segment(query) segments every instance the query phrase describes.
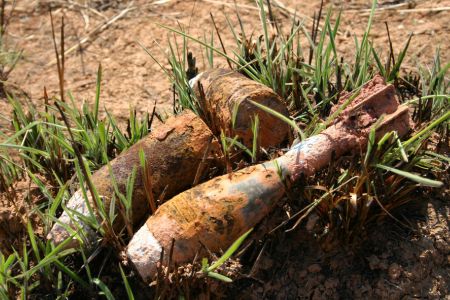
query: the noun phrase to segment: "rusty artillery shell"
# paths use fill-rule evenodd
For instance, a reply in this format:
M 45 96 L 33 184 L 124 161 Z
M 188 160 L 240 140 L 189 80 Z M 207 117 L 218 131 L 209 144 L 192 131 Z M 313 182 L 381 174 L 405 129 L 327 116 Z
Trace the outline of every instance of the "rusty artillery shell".
M 300 143 L 278 159 L 246 168 L 228 175 L 221 176 L 199 185 L 176 196 L 161 206 L 157 211 L 135 235 L 130 242 L 127 249 L 127 256 L 145 281 L 150 280 L 155 274 L 157 264 L 160 260 L 162 249 L 168 254 L 174 239 L 175 241 L 172 251 L 172 262 L 181 263 L 191 261 L 204 244 L 211 251 L 224 250 L 241 235 L 256 224 L 269 213 L 279 199 L 283 197 L 285 190 L 282 177 L 288 176 L 294 180 L 302 174 L 311 175 L 328 164 L 334 151 L 336 157 L 350 151 L 361 151 L 366 144 L 371 127 L 378 121 L 381 115 L 386 114 L 377 130 L 378 137 L 388 131 L 395 130 L 401 136 L 410 129 L 410 120 L 407 107 L 399 105 L 392 86 L 387 86 L 382 82 L 377 84 L 377 88 L 371 91 L 368 87 L 374 82 L 369 82 L 364 89 L 364 95 L 356 98 L 354 102 L 343 111 L 341 120 L 320 133 Z
M 126 183 L 134 168 L 136 168 L 136 176 L 134 184 L 132 199 L 132 209 L 133 223 L 136 224 L 148 215 L 150 207 L 145 191 L 144 176 L 138 153 L 143 150 L 146 160 L 146 166 L 150 172 L 151 182 L 146 184 L 151 188 L 153 199 L 158 199 L 164 191 L 165 195 L 169 198 L 188 188 L 193 184 L 197 170 L 208 147 L 213 138 L 213 134 L 202 120 L 191 112 L 187 111 L 179 115 L 171 118 L 157 128 L 147 136 L 110 162 L 112 172 L 120 192 L 125 194 Z M 108 166 L 104 166 L 92 175 L 92 181 L 99 194 L 105 202 L 107 211 L 114 192 L 112 180 Z M 76 231 L 77 228 L 66 212 L 64 212 L 47 237 L 59 244 L 71 235 L 60 223 L 68 225 Z M 89 216 L 89 211 L 82 193 L 79 189 L 66 204 L 68 208 L 75 211 L 84 216 Z M 95 241 L 96 235 L 90 227 L 75 216 L 76 223 L 84 229 L 85 239 L 88 244 Z M 124 224 L 119 219 L 115 223 L 116 229 Z M 92 200 L 88 192 L 88 197 L 92 207 Z M 210 149 L 214 149 L 215 142 Z
M 366 83 L 350 105 L 341 112 L 334 125 L 329 127 L 320 134 L 316 135 L 293 147 L 288 153 L 277 159 L 277 163 L 281 166 L 284 172 L 290 176 L 294 181 L 302 174 L 310 176 L 328 164 L 331 160 L 333 154 L 338 157 L 352 150 L 359 153 L 363 152 L 367 145 L 368 135 L 372 125 L 376 123 L 381 116 L 383 121 L 378 125 L 376 132 L 377 138 L 389 131 L 397 131 L 400 136 L 406 134 L 411 127 L 409 114 L 407 106 L 400 106 L 396 96 L 394 85 L 386 85 L 382 76 L 375 76 L 372 80 Z M 347 100 L 350 95 L 345 95 L 338 105 L 339 106 Z
M 260 120 L 259 137 L 259 146 L 266 147 L 278 145 L 285 140 L 289 131 L 289 127 L 286 123 L 252 104 L 249 100 L 259 103 L 272 109 L 283 115 L 288 116 L 288 111 L 286 105 L 283 101 L 273 90 L 234 71 L 223 69 L 214 69 L 202 73 L 190 81 L 190 83 L 198 99 L 204 98 L 204 101 L 200 101 L 209 123 L 211 130 L 218 136 L 223 129 L 228 136 L 233 138 L 236 134 L 241 138 L 244 145 L 251 147 L 253 139 L 252 126 L 252 119 L 257 114 Z M 233 115 L 233 111 L 237 108 L 234 128 L 231 127 Z M 200 87 L 204 91 L 200 92 Z

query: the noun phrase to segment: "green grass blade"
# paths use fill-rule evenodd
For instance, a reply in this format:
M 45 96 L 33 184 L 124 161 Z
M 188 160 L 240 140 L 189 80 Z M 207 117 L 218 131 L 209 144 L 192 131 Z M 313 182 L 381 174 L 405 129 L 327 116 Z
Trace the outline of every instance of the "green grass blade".
M 123 270 L 123 269 L 119 263 L 119 267 L 122 279 L 125 286 L 126 292 L 129 300 L 135 300 L 133 292 L 130 286 L 127 278 Z
M 217 261 L 207 268 L 207 272 L 212 272 L 223 264 L 239 247 L 251 232 L 254 229 L 252 228 L 239 237 L 228 249 Z
M 307 139 L 304 133 L 303 132 L 294 121 L 278 112 L 266 106 L 251 100 L 249 100 L 250 102 L 259 108 L 268 113 L 271 114 L 289 125 L 296 130 L 296 131 L 300 136 L 301 140 Z
M 215 279 L 228 283 L 231 283 L 232 281 L 233 280 L 228 277 L 224 275 L 214 272 L 208 272 L 208 276 Z
M 405 148 L 420 139 L 430 135 L 432 133 L 432 129 L 444 122 L 448 122 L 450 118 L 450 110 L 443 115 L 439 118 L 435 120 L 431 123 L 425 128 L 403 143 L 403 147 Z
M 100 63 L 97 71 L 96 88 L 95 100 L 94 115 L 94 124 L 97 124 L 98 120 L 99 107 L 100 97 L 101 88 L 102 72 L 102 66 Z
M 379 164 L 374 165 L 377 167 L 404 177 L 420 184 L 423 186 L 433 187 L 438 188 L 442 186 L 443 186 L 443 182 L 429 179 L 412 173 L 394 168 Z
M 104 295 L 108 300 L 115 300 L 115 298 L 108 287 L 98 278 L 94 278 L 93 281 L 94 285 L 95 284 L 100 288 L 101 292 L 101 293 L 98 294 Z

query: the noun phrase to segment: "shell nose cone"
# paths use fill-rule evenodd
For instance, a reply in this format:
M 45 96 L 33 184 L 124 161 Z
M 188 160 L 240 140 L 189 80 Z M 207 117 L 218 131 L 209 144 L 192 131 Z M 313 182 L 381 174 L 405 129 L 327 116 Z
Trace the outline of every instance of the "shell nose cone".
M 54 245 L 57 246 L 61 244 L 71 237 L 71 235 L 65 228 L 58 224 L 55 224 L 52 229 L 50 233 L 47 234 L 46 238 L 49 240 L 53 241 Z M 74 236 L 73 236 L 70 241 L 65 244 L 63 248 L 63 249 L 76 248 L 81 245 L 80 244 L 80 240 L 79 240 Z
M 50 232 L 48 233 L 46 238 L 53 241 L 55 245 L 59 245 L 60 244 L 65 240 L 70 237 L 70 235 L 68 231 L 60 225 L 59 224 L 55 224 L 52 228 Z
M 64 247 L 67 248 L 76 247 L 80 245 L 81 240 L 85 246 L 89 247 L 93 245 L 97 239 L 97 235 L 93 228 L 81 220 L 82 217 L 87 218 L 95 218 L 95 216 L 91 216 L 85 199 L 80 191 L 77 191 L 68 201 L 66 210 L 63 211 L 57 222 L 53 226 L 46 239 L 52 240 L 56 246 L 60 244 L 72 236 L 72 240 Z
M 160 256 L 162 251 L 162 248 L 160 244 L 155 238 L 146 225 L 144 225 L 138 230 L 131 240 L 128 246 L 127 251 L 127 256 L 144 281 L 148 283 L 156 273 L 157 269 L 157 264 L 160 260 Z

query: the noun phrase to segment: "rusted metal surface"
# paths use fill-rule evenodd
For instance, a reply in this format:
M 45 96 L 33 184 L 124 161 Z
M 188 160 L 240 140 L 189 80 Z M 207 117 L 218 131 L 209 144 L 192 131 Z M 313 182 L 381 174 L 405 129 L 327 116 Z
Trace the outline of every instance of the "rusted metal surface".
M 212 251 L 216 252 L 230 244 L 238 237 L 261 220 L 271 210 L 273 205 L 283 196 L 284 190 L 283 184 L 274 168 L 266 168 L 260 164 L 235 172 L 230 179 L 230 175 L 223 175 L 180 194 L 159 209 L 155 215 L 147 220 L 146 226 L 157 230 L 152 231 L 156 239 L 164 246 L 171 244 L 172 238 L 176 240 L 173 259 L 178 262 L 188 261 L 193 258 L 201 243 Z
M 92 182 L 106 205 L 106 211 L 109 211 L 109 205 L 114 193 L 111 175 L 112 172 L 120 192 L 125 194 L 127 181 L 135 167 L 136 169 L 136 176 L 134 184 L 132 200 L 132 209 L 133 223 L 138 224 L 144 217 L 148 217 L 150 208 L 149 200 L 146 195 L 145 186 L 151 188 L 153 199 L 158 199 L 164 193 L 167 199 L 192 186 L 198 168 L 211 140 L 214 145 L 210 148 L 212 152 L 217 151 L 217 143 L 213 138 L 213 134 L 202 120 L 191 112 L 187 111 L 182 114 L 171 118 L 157 128 L 147 136 L 110 162 L 111 172 L 108 166 L 104 166 L 92 175 Z M 83 215 L 89 215 L 89 211 L 80 190 L 67 203 L 68 208 L 77 211 Z M 48 236 L 57 244 L 69 237 L 69 233 L 60 224 L 56 224 Z M 144 152 L 151 182 L 144 183 L 145 178 L 139 156 L 140 150 Z M 65 211 L 60 219 L 61 223 L 66 224 L 75 229 L 77 229 Z M 90 228 L 77 218 L 79 224 L 84 228 L 88 235 L 88 240 L 95 239 L 95 235 Z M 124 225 L 119 216 L 115 225 L 116 230 Z M 89 200 L 93 208 L 92 201 L 88 192 Z
M 343 110 L 336 120 L 333 125 L 328 128 L 320 134 L 312 137 L 297 145 L 282 157 L 276 161 L 282 167 L 284 172 L 290 176 L 294 180 L 303 174 L 308 176 L 312 175 L 329 163 L 333 154 L 338 157 L 350 151 L 361 153 L 366 149 L 369 133 L 373 125 L 382 117 L 376 132 L 377 136 L 383 135 L 389 131 L 397 131 L 400 136 L 406 134 L 410 128 L 410 119 L 407 106 L 400 106 L 395 93 L 395 88 L 391 85 L 386 85 L 382 77 L 376 76 L 373 80 L 369 81 L 361 90 L 358 96 L 354 99 L 350 105 Z M 338 107 L 346 101 L 350 95 L 345 95 L 336 107 Z
M 162 248 L 168 254 L 174 238 L 172 262 L 181 263 L 191 261 L 197 252 L 202 250 L 202 244 L 212 251 L 224 250 L 243 233 L 255 225 L 270 212 L 279 199 L 283 197 L 285 190 L 282 178 L 288 176 L 294 181 L 302 174 L 311 175 L 330 163 L 333 151 L 336 158 L 350 151 L 361 152 L 365 149 L 371 127 L 380 119 L 381 115 L 386 114 L 377 131 L 378 137 L 388 131 L 395 130 L 401 136 L 410 129 L 410 120 L 407 107 L 399 106 L 393 87 L 387 86 L 377 77 L 363 88 L 361 97 L 356 97 L 354 102 L 342 112 L 338 122 L 332 125 L 321 133 L 306 140 L 295 146 L 287 153 L 276 160 L 249 167 L 233 173 L 219 177 L 197 186 L 178 195 L 160 207 L 155 215 L 151 216 L 137 234 L 138 238 L 132 238 L 127 250 L 128 257 L 144 280 L 149 280 L 155 273 Z
M 112 161 L 110 165 L 112 171 L 106 166 L 94 173 L 92 177 L 93 184 L 104 202 L 108 212 L 110 202 L 114 191 L 110 174 L 111 171 L 121 193 L 125 193 L 126 183 L 134 167 L 138 167 L 134 185 L 132 210 L 133 224 L 139 223 L 149 212 L 149 206 L 144 183 L 145 176 L 140 165 L 139 152 L 142 148 L 148 161 L 147 186 L 151 186 L 153 199 L 157 199 L 164 192 L 165 196 L 169 198 L 191 186 L 198 178 L 197 171 L 205 169 L 204 164 L 199 170 L 199 165 L 207 148 L 214 152 L 219 148 L 215 139 L 213 148 L 208 145 L 213 139 L 213 133 L 201 119 L 192 113 L 187 112 L 180 116 L 170 119 L 166 124 L 162 125 L 148 136 Z M 288 126 L 284 123 L 254 106 L 247 100 L 252 100 L 265 105 L 285 115 L 289 113 L 282 101 L 272 90 L 237 73 L 226 70 L 216 69 L 202 74 L 197 80 L 204 89 L 206 102 L 204 106 L 207 110 L 209 125 L 216 135 L 220 134 L 221 129 L 225 129 L 227 135 L 233 137 L 237 133 L 249 147 L 252 143 L 253 136 L 251 119 L 257 114 L 260 118 L 259 143 L 262 147 L 274 146 L 280 143 L 285 139 L 288 132 Z M 76 226 L 65 211 L 48 236 L 57 244 L 71 235 L 63 226 L 68 225 L 76 231 Z M 77 191 L 69 201 L 67 207 L 85 216 L 91 215 L 81 191 Z M 86 235 L 84 239 L 88 243 L 96 240 L 96 234 L 89 226 L 75 217 L 76 222 L 83 230 L 79 231 Z M 231 129 L 232 113 L 237 104 L 239 108 L 237 112 L 234 130 Z M 115 224 L 115 230 L 124 226 L 119 216 Z M 93 205 L 90 192 L 87 196 L 89 202 Z
M 283 101 L 273 90 L 234 71 L 223 69 L 214 69 L 202 73 L 192 80 L 191 84 L 198 99 L 204 98 L 203 107 L 211 129 L 217 136 L 223 129 L 227 135 L 233 139 L 236 134 L 241 138 L 244 145 L 251 147 L 253 139 L 252 126 L 252 119 L 257 114 L 260 120 L 259 139 L 260 146 L 265 147 L 278 145 L 286 139 L 289 129 L 288 125 L 278 118 L 261 110 L 251 103 L 250 100 L 259 103 L 272 109 L 288 117 L 288 111 L 286 105 Z M 234 128 L 231 127 L 233 111 L 237 107 L 238 109 Z M 199 89 L 199 83 L 204 92 L 202 94 Z

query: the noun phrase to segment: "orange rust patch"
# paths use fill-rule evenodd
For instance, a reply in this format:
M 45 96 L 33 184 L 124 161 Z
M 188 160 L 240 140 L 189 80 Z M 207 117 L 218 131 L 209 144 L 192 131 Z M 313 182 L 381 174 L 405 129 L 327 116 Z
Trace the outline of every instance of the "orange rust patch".
M 274 161 L 250 167 L 211 180 L 178 195 L 160 207 L 155 214 L 147 220 L 146 225 L 152 234 L 167 253 L 175 239 L 172 261 L 180 263 L 192 260 L 202 245 L 215 252 L 226 248 L 243 233 L 255 225 L 271 211 L 274 205 L 284 194 L 285 188 L 278 172 L 296 179 L 302 174 L 311 175 L 331 162 L 332 156 L 338 157 L 350 151 L 363 151 L 366 146 L 370 130 L 383 113 L 387 113 L 377 132 L 378 137 L 388 130 L 397 130 L 400 135 L 404 135 L 410 126 L 407 107 L 400 106 L 391 88 L 374 80 L 367 85 L 377 87 L 362 99 L 359 99 L 345 110 L 341 121 L 331 126 L 322 132 L 293 147 L 288 153 Z M 362 91 L 367 92 L 368 88 L 364 87 Z
M 281 120 L 267 113 L 253 105 L 250 101 L 254 101 L 280 113 L 285 116 L 288 116 L 288 111 L 286 106 L 282 99 L 271 89 L 259 83 L 249 79 L 241 74 L 233 71 L 222 69 L 214 69 L 201 74 L 198 81 L 201 85 L 204 91 L 205 98 L 204 109 L 211 124 L 209 124 L 214 134 L 219 135 L 222 129 L 230 138 L 238 135 L 241 139 L 244 145 L 251 147 L 253 142 L 252 121 L 257 114 L 260 120 L 259 137 L 259 141 L 260 146 L 265 147 L 276 146 L 285 140 L 289 130 L 289 126 Z M 234 128 L 231 127 L 235 106 L 238 107 Z M 201 94 L 197 85 L 193 87 L 197 97 L 201 99 Z
M 149 211 L 149 205 L 144 186 L 144 179 L 139 156 L 140 150 L 144 152 L 147 166 L 152 177 L 151 186 L 154 200 L 158 199 L 164 191 L 165 195 L 169 198 L 190 187 L 194 181 L 197 170 L 209 143 L 213 136 L 211 131 L 201 119 L 191 112 L 187 111 L 182 114 L 168 119 L 166 123 L 160 126 L 147 136 L 114 159 L 110 164 L 114 176 L 120 192 L 125 194 L 127 179 L 132 174 L 133 167 L 137 169 L 133 192 L 133 218 L 134 224 L 138 224 L 143 218 L 148 217 Z M 114 192 L 108 166 L 104 166 L 92 175 L 92 180 L 100 195 L 104 197 L 108 208 Z M 213 151 L 217 150 L 217 142 L 213 141 Z M 119 219 L 115 227 L 119 227 L 123 224 Z
M 147 226 L 166 251 L 170 249 L 172 238 L 176 240 L 173 259 L 178 262 L 184 262 L 190 260 L 203 244 L 211 251 L 223 250 L 247 230 L 255 225 L 271 210 L 273 206 L 284 194 L 284 186 L 275 169 L 266 168 L 261 165 L 247 167 L 241 171 L 235 172 L 231 178 L 227 174 L 195 187 L 178 195 L 161 206 L 155 215 L 147 220 Z

